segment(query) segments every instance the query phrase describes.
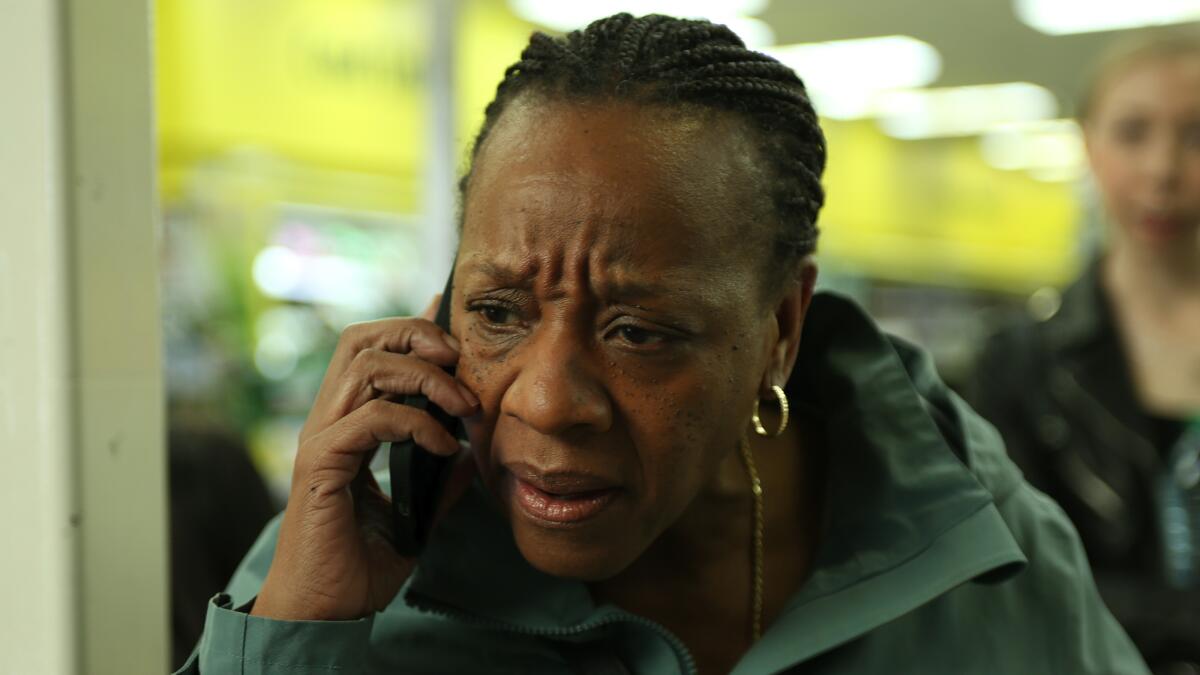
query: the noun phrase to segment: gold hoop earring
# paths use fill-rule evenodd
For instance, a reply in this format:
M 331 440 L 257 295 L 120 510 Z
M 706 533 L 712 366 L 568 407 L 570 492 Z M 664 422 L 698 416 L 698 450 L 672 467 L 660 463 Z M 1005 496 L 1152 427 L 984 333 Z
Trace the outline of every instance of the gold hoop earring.
M 757 398 L 754 403 L 752 418 L 752 422 L 756 433 L 761 436 L 768 437 L 773 437 L 778 436 L 786 429 L 789 419 L 789 406 L 787 397 L 782 387 L 778 385 L 772 385 L 771 389 L 777 398 L 779 403 L 781 414 L 781 420 L 777 430 L 773 433 L 769 433 L 764 427 L 759 415 L 759 406 L 760 402 Z

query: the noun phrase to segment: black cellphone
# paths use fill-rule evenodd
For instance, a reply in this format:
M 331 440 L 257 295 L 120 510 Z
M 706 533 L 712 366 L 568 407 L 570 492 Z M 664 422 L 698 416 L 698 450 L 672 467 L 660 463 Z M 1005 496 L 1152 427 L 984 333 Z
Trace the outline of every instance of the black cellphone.
M 436 455 L 427 451 L 411 439 L 391 443 L 388 461 L 391 481 L 394 546 L 399 554 L 411 557 L 419 555 L 427 542 L 439 499 L 455 458 Z M 447 413 L 422 394 L 406 395 L 401 403 L 426 411 L 440 423 L 457 439 L 462 439 L 464 435 L 460 419 Z M 453 277 L 452 273 L 444 289 L 434 322 L 449 333 L 450 302 Z M 445 369 L 453 376 L 454 367 Z

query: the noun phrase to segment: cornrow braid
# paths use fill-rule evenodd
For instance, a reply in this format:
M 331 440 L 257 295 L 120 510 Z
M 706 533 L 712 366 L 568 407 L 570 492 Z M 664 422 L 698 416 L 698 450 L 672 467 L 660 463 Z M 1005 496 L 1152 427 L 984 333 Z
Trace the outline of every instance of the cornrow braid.
M 639 102 L 697 106 L 730 111 L 741 117 L 755 135 L 769 184 L 765 186 L 777 222 L 765 286 L 778 288 L 800 259 L 814 251 L 817 239 L 816 219 L 825 199 L 821 181 L 826 161 L 826 142 L 803 83 L 792 70 L 771 57 L 746 48 L 742 40 L 727 27 L 702 20 L 684 20 L 661 15 L 634 17 L 624 12 L 594 22 L 559 39 L 535 31 L 517 62 L 507 68 L 493 100 L 485 109 L 485 119 L 471 149 L 471 166 L 506 106 L 524 91 L 560 99 L 614 98 Z M 465 203 L 471 176 L 470 167 L 460 181 L 461 202 Z

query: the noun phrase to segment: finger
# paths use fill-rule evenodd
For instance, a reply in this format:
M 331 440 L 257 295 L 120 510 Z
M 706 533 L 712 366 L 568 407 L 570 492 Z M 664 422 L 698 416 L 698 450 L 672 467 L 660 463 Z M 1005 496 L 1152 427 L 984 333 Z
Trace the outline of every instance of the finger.
M 456 339 L 434 323 L 425 319 L 408 317 L 383 319 L 349 325 L 343 330 L 335 352 L 335 362 L 340 360 L 343 367 L 349 364 L 357 353 L 366 349 L 377 349 L 401 354 L 412 353 L 427 361 L 444 366 L 452 366 L 458 361 L 459 345 Z
M 343 415 L 376 397 L 379 392 L 398 395 L 421 394 L 450 414 L 462 417 L 473 415 L 478 409 L 479 401 L 469 389 L 440 367 L 411 355 L 397 354 L 376 349 L 367 349 L 358 354 L 344 376 L 344 390 L 346 398 Z
M 373 399 L 302 444 L 296 460 L 294 481 L 297 487 L 324 495 L 335 493 L 350 485 L 361 469 L 365 458 L 383 442 L 397 442 L 411 439 L 422 448 L 431 453 L 447 456 L 454 455 L 460 448 L 458 441 L 428 413 L 409 406 L 380 399 Z
M 300 436 L 304 441 L 324 429 L 367 400 L 373 392 L 369 390 L 357 392 L 347 391 L 344 375 L 360 352 L 368 349 L 413 354 L 428 362 L 447 367 L 455 365 L 458 359 L 458 344 L 435 324 L 422 319 L 408 318 L 394 318 L 352 324 L 343 331 L 319 390 L 310 415 Z
M 439 306 L 443 295 L 440 293 L 434 295 L 427 307 L 420 315 L 424 319 L 432 322 L 435 320 Z

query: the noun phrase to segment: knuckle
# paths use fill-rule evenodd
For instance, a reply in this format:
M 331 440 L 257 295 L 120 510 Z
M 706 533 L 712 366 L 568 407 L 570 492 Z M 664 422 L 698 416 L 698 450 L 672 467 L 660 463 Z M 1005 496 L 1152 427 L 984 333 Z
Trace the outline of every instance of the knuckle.
M 379 361 L 380 350 L 373 347 L 364 347 L 356 352 L 346 370 L 347 375 L 362 376 L 367 375 L 374 371 L 375 365 Z
M 309 441 L 299 446 L 293 465 L 293 479 L 308 475 L 311 471 L 313 462 L 314 455 L 318 453 L 319 449 L 315 447 L 313 441 Z
M 339 344 L 351 348 L 358 348 L 367 341 L 367 337 L 370 333 L 372 322 L 357 322 L 347 325 L 342 331 L 339 340 Z
M 391 412 L 390 408 L 394 405 L 383 399 L 376 398 L 369 401 L 362 406 L 365 414 L 371 417 L 377 417 L 386 415 Z

